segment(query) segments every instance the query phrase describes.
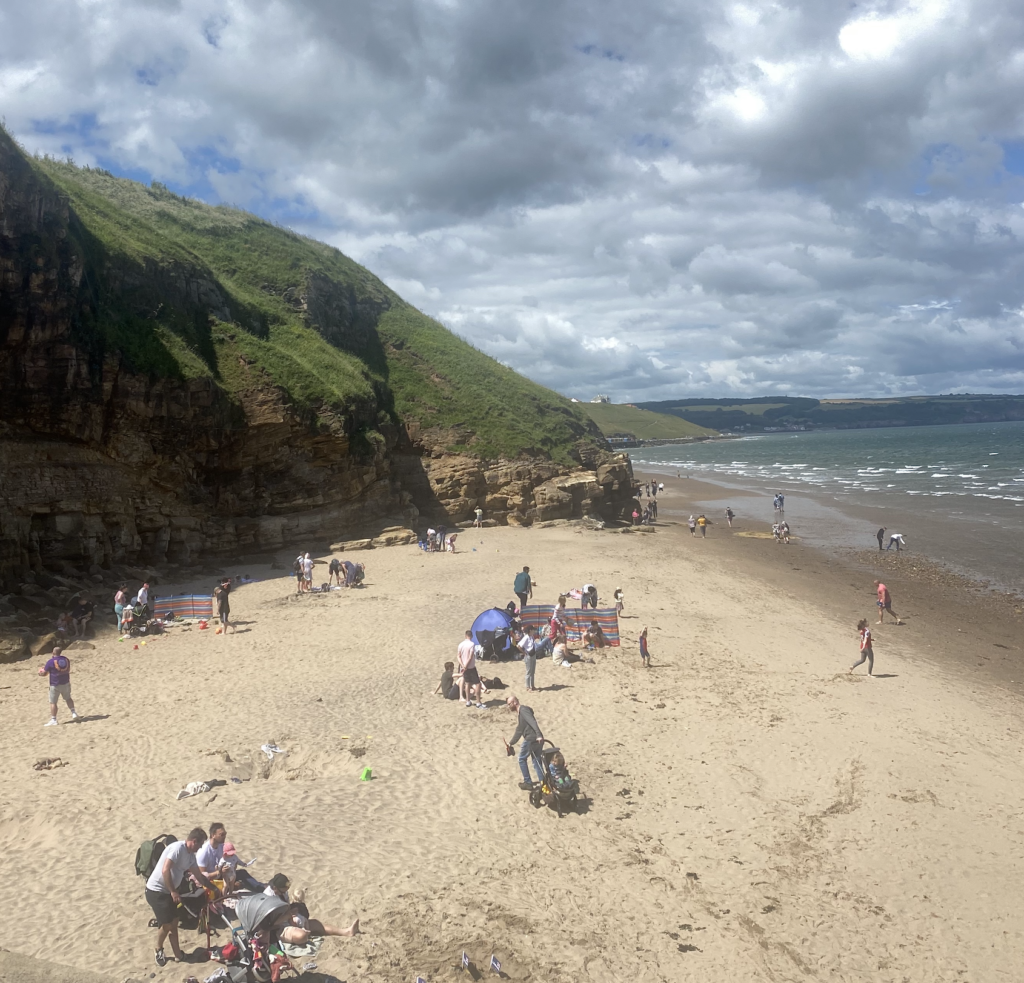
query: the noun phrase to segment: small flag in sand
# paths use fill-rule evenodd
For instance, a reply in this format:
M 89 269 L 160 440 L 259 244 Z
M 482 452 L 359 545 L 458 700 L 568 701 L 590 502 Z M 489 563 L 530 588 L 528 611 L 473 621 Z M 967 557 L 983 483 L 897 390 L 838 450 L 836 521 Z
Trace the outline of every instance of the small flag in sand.
M 490 968 L 493 972 L 497 973 L 501 973 L 501 964 L 495 955 L 492 954 L 490 962 Z
M 422 977 L 418 976 L 416 979 L 415 983 L 427 983 L 426 979 Z
M 463 950 L 461 964 L 462 962 L 462 968 L 468 970 L 470 963 L 469 957 L 465 950 Z

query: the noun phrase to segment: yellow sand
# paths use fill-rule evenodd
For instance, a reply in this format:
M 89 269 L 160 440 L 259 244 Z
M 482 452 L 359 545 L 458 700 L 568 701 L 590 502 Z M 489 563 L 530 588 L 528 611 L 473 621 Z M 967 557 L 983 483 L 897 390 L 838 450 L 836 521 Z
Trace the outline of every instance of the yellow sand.
M 176 981 L 212 968 L 152 965 L 154 931 L 132 861 L 142 838 L 220 820 L 259 876 L 288 872 L 317 917 L 343 925 L 359 914 L 365 935 L 326 942 L 318 967 L 346 981 L 448 980 L 463 948 L 481 969 L 494 952 L 511 978 L 551 981 L 1011 980 L 1024 964 L 1020 898 L 1024 788 L 1019 710 L 1002 692 L 968 685 L 932 665 L 909 631 L 877 629 L 877 679 L 845 674 L 858 648 L 851 623 L 870 609 L 837 618 L 743 574 L 741 564 L 723 559 L 719 529 L 696 541 L 681 527 L 644 535 L 502 528 L 462 534 L 454 557 L 400 547 L 361 554 L 369 573 L 366 589 L 295 599 L 293 581 L 267 569 L 228 569 L 272 578 L 233 593 L 233 613 L 245 630 L 230 636 L 177 629 L 137 651 L 107 634 L 74 656 L 73 687 L 85 723 L 46 729 L 46 684 L 33 661 L 0 671 L 1 750 L 6 774 L 0 806 L 0 947 L 109 975 Z M 537 694 L 525 699 L 519 664 L 491 667 L 533 707 L 547 735 L 560 744 L 591 802 L 586 815 L 563 818 L 531 809 L 501 742 L 514 731 L 514 718 L 500 708 L 480 712 L 430 695 L 465 628 L 482 609 L 511 600 L 512 578 L 528 562 L 544 601 L 589 580 L 607 602 L 617 585 L 625 589 L 624 645 L 571 670 L 540 664 Z M 181 802 L 174 795 L 187 782 L 234 775 L 251 779 Z M 641 672 L 635 639 L 648 623 L 654 669 Z M 271 765 L 258 749 L 270 740 L 289 751 Z M 68 765 L 34 772 L 37 759 L 60 756 Z

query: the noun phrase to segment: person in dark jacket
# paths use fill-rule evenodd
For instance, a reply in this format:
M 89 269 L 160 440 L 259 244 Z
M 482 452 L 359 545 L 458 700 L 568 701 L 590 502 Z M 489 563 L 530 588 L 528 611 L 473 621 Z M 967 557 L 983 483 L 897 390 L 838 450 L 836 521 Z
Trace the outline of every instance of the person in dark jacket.
M 533 783 L 530 778 L 528 760 L 532 760 L 539 782 L 544 782 L 544 771 L 540 753 L 543 737 L 532 708 L 520 704 L 518 697 L 510 696 L 506 702 L 508 709 L 518 714 L 517 728 L 508 744 L 510 750 L 522 738 L 518 759 L 523 778 L 520 788 L 526 790 L 533 789 Z
M 529 567 L 524 566 L 522 571 L 515 576 L 514 583 L 514 592 L 519 599 L 521 608 L 527 605 L 532 594 L 533 583 L 530 576 Z

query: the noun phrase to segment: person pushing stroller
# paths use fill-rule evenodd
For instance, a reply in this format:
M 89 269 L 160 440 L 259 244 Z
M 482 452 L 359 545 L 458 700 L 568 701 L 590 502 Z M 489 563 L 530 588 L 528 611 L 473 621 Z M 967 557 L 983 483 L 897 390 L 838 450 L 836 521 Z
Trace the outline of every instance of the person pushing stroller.
M 523 778 L 519 786 L 522 790 L 532 790 L 534 785 L 530 777 L 528 760 L 532 760 L 539 784 L 545 780 L 545 770 L 539 754 L 544 738 L 531 708 L 520 704 L 518 698 L 513 695 L 507 698 L 506 704 L 508 709 L 518 714 L 517 727 L 510 741 L 506 743 L 507 753 L 511 756 L 514 752 L 514 745 L 522 738 L 518 759 Z

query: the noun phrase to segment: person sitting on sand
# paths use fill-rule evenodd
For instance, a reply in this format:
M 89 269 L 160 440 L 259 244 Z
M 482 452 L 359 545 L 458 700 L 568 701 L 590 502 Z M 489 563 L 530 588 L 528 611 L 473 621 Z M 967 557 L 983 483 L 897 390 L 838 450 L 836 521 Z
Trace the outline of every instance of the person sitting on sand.
M 269 896 L 275 896 L 286 902 L 290 903 L 289 893 L 291 885 L 289 878 L 285 874 L 278 872 L 271 878 L 263 892 L 265 894 Z M 296 892 L 296 900 L 301 901 L 304 893 L 301 890 Z
M 584 643 L 590 648 L 599 649 L 604 648 L 607 644 L 601 628 L 596 620 L 592 620 L 590 626 L 584 634 Z
M 454 670 L 455 667 L 453 662 L 449 661 L 444 663 L 444 670 L 439 683 L 432 695 L 441 695 L 446 699 L 458 699 L 459 695 L 459 687 L 455 681 Z
M 73 621 L 69 612 L 62 612 L 59 616 L 56 623 L 56 632 L 63 638 L 73 633 Z
M 566 641 L 566 636 L 560 632 L 555 639 L 552 651 L 552 661 L 555 666 L 569 666 L 568 657 L 569 653 Z
M 84 637 L 87 625 L 92 619 L 94 615 L 94 605 L 92 601 L 79 598 L 72 610 L 70 615 L 72 620 L 73 629 L 76 636 Z

